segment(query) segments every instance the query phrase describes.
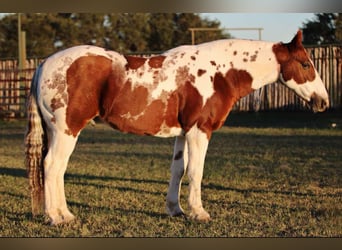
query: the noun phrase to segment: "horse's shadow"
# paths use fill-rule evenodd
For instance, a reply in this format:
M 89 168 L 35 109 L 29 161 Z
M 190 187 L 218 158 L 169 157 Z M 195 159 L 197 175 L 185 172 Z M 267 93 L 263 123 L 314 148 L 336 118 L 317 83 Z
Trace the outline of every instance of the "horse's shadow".
M 83 186 L 91 185 L 96 186 L 100 188 L 116 188 L 120 191 L 131 191 L 145 193 L 143 192 L 159 195 L 159 192 L 152 192 L 139 189 L 130 188 L 128 184 L 121 188 L 97 183 L 91 183 L 91 181 L 102 181 L 106 182 L 111 181 L 115 182 L 115 181 L 135 183 L 142 184 L 156 184 L 167 185 L 170 183 L 166 180 L 144 179 L 134 178 L 130 178 L 111 176 L 101 176 L 95 175 L 85 174 L 65 173 L 65 182 Z M 306 192 L 299 192 L 283 190 L 277 190 L 255 189 L 245 189 L 233 187 L 225 186 L 220 184 L 214 183 L 202 184 L 203 189 L 215 190 L 222 191 L 231 191 L 238 192 L 243 194 L 250 193 L 267 193 L 287 195 L 304 196 L 317 196 L 317 194 Z M 15 168 L 0 167 L 0 173 L 1 175 L 26 178 L 27 174 L 25 169 Z M 332 197 L 336 197 L 340 194 L 325 194 L 325 196 Z M 182 184 L 187 186 L 187 181 Z
M 168 185 L 168 181 L 150 179 L 129 178 L 110 176 L 101 176 L 86 174 L 80 174 L 70 173 L 65 175 L 65 182 L 75 185 L 86 186 L 93 186 L 100 189 L 108 188 L 115 189 L 121 192 L 133 192 L 140 194 L 156 195 L 158 196 L 167 194 L 164 192 L 144 190 L 143 188 L 136 188 L 130 187 L 129 183 L 142 184 L 159 184 L 167 186 Z M 222 191 L 231 191 L 240 193 L 247 195 L 252 193 L 273 194 L 277 194 L 291 196 L 307 197 L 308 196 L 318 196 L 317 194 L 282 190 L 250 189 L 245 189 L 226 186 L 215 183 L 202 184 L 203 189 Z M 162 218 L 167 218 L 168 214 L 147 210 L 139 210 L 109 207 L 105 206 L 94 206 L 87 204 L 84 202 L 78 202 L 70 200 L 68 204 L 79 209 L 96 210 L 106 212 L 115 212 L 127 214 L 133 214 L 140 213 L 148 216 Z M 26 178 L 26 170 L 17 168 L 0 167 L 0 175 L 10 176 L 18 178 Z M 4 208 L 2 208 L 3 212 L 6 212 L 7 216 L 10 220 L 16 221 L 19 218 L 32 218 L 31 212 L 23 212 L 8 211 Z M 29 199 L 29 192 L 27 195 L 20 193 L 20 194 L 7 191 L 1 191 L 0 195 L 12 196 L 21 199 Z M 111 181 L 118 181 L 126 183 L 122 186 L 115 186 L 105 183 Z M 341 194 L 325 194 L 325 196 L 332 197 L 339 197 Z M 218 201 L 208 199 L 206 202 L 214 204 Z M 104 183 L 95 183 L 92 181 L 101 181 Z M 187 185 L 186 181 L 183 185 Z
M 26 171 L 25 169 L 15 168 L 2 167 L 4 166 L 0 167 L 0 175 L 10 176 L 15 177 L 26 177 L 27 175 Z

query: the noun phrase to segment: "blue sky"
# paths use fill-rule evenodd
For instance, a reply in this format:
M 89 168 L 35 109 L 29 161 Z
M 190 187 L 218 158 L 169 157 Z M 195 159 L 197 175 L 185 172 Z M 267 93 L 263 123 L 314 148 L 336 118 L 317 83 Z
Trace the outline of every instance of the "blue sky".
M 302 25 L 303 23 L 313 19 L 315 15 L 312 13 L 202 13 L 201 16 L 203 17 L 207 17 L 211 20 L 219 20 L 221 24 L 221 28 L 263 28 L 262 35 L 262 40 L 279 42 L 278 41 L 286 42 L 290 41 L 297 31 Z M 229 31 L 230 34 L 237 38 L 250 39 L 258 39 L 258 31 Z

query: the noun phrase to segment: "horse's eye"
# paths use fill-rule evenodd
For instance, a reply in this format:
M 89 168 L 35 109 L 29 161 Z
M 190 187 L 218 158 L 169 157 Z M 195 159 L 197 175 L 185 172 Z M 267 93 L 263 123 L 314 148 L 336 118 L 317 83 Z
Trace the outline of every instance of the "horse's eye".
M 310 62 L 306 61 L 307 62 L 302 62 L 301 64 L 304 70 L 305 69 L 309 69 L 311 65 Z

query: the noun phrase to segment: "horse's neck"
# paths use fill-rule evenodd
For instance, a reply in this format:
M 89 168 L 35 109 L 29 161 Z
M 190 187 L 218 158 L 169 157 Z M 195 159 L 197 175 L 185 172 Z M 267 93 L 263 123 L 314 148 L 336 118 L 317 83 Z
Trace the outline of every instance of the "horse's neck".
M 258 89 L 266 85 L 277 81 L 278 77 L 279 77 L 280 67 L 277 61 L 274 53 L 272 49 L 275 43 L 271 42 L 258 41 L 238 40 L 232 40 L 230 47 L 226 52 L 220 55 L 225 54 L 224 57 L 229 59 L 228 63 L 231 67 L 240 70 L 246 70 L 251 76 L 253 80 L 252 83 L 252 89 Z

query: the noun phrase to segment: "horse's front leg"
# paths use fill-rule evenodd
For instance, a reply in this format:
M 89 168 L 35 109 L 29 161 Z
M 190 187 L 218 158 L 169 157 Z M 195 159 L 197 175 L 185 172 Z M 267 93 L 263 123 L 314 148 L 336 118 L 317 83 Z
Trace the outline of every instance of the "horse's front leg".
M 202 205 L 201 196 L 201 183 L 203 175 L 203 171 L 205 158 L 208 146 L 209 139 L 206 133 L 198 129 L 196 125 L 186 134 L 186 138 L 188 145 L 189 155 L 189 159 L 188 168 L 187 172 L 189 180 L 189 198 L 188 200 L 190 208 L 190 217 L 199 221 L 210 221 L 210 216 L 205 210 Z
M 172 163 L 171 168 L 171 177 L 168 191 L 166 199 L 166 204 L 167 212 L 172 216 L 176 216 L 185 214 L 180 204 L 180 196 L 181 182 L 187 167 L 188 161 L 188 151 L 186 142 L 184 136 L 177 136 L 175 143 Z

